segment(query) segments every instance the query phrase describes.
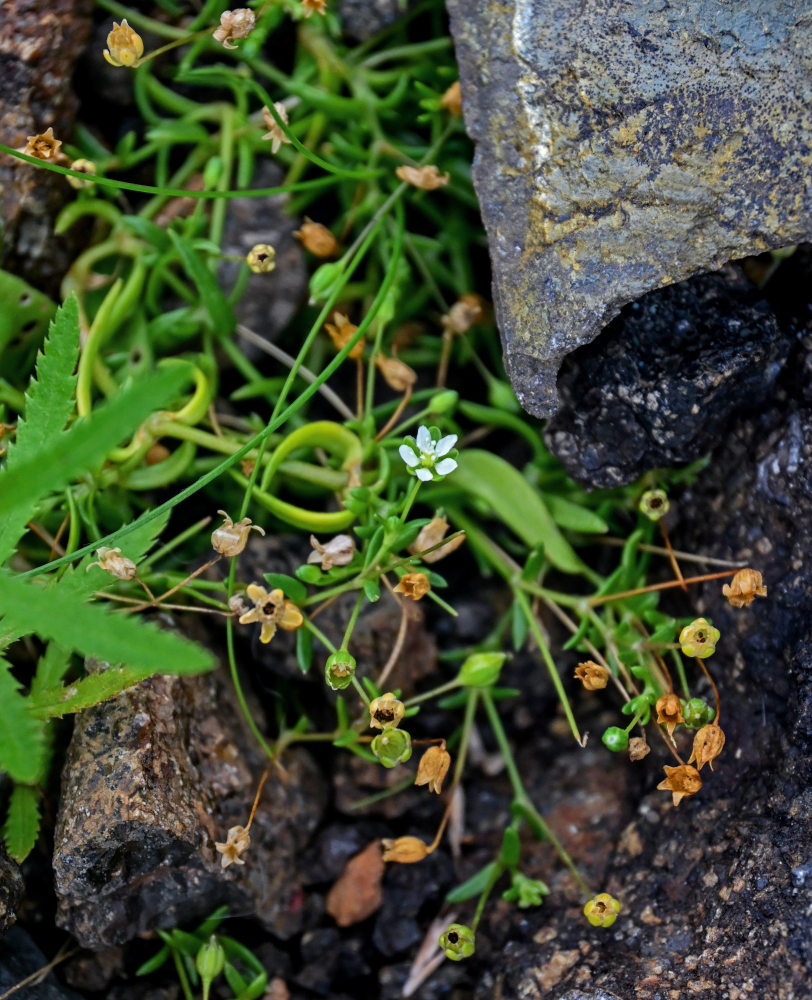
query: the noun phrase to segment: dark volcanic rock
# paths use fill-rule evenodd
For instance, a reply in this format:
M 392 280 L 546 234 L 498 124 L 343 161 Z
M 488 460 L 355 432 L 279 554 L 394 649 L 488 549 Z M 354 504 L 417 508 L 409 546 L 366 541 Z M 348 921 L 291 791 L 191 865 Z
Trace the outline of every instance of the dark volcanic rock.
M 4 995 L 8 995 L 7 991 L 15 991 L 11 995 L 17 1000 L 81 1000 L 79 994 L 59 984 L 53 973 L 48 974 L 42 982 L 15 989 L 19 983 L 43 969 L 48 964 L 48 959 L 21 927 L 13 927 L 0 943 L 0 990 Z
M 215 674 L 191 678 L 155 677 L 78 716 L 65 768 L 54 850 L 59 925 L 69 929 L 85 948 L 123 943 L 148 929 L 197 920 L 225 901 L 239 911 L 253 912 L 267 929 L 285 939 L 301 925 L 301 876 L 296 860 L 324 808 L 321 778 L 307 754 L 295 751 L 285 755 L 284 770 L 273 773 L 267 782 L 251 830 L 251 848 L 244 857 L 245 865 L 223 871 L 214 846 L 233 825 L 245 825 L 264 763 L 222 681 Z
M 23 895 L 24 883 L 19 867 L 8 855 L 4 846 L 0 844 L 0 936 L 15 922 L 17 908 Z
M 808 99 L 812 48 L 812 16 L 807 6 L 792 0 L 617 4 L 616 0 L 501 0 L 448 0 L 460 69 L 466 126 L 477 144 L 473 175 L 490 241 L 496 312 L 513 386 L 523 406 L 537 415 L 548 416 L 557 408 L 556 374 L 566 354 L 593 339 L 623 305 L 649 291 L 753 253 L 808 240 L 812 234 L 812 188 L 807 184 L 812 146 L 812 110 Z
M 745 409 L 750 412 L 768 397 L 792 344 L 791 336 L 782 330 L 770 308 L 733 264 L 713 275 L 700 276 L 648 295 L 626 307 L 594 342 L 566 357 L 559 380 L 562 407 L 546 426 L 545 441 L 575 479 L 591 487 L 609 487 L 626 484 L 654 467 L 694 461 L 712 449 L 734 410 Z
M 769 594 L 748 608 L 734 609 L 722 598 L 718 581 L 704 587 L 696 609 L 712 618 L 723 637 L 709 665 L 719 684 L 726 746 L 712 773 L 703 771 L 704 788 L 674 810 L 662 791 L 647 794 L 621 836 L 608 880 L 599 885 L 622 900 L 624 910 L 610 931 L 587 930 L 576 909 L 528 915 L 528 930 L 519 937 L 491 923 L 497 947 L 508 939 L 499 964 L 487 971 L 476 995 L 479 1000 L 522 997 L 550 1000 L 678 1000 L 690 996 L 807 1000 L 812 979 L 812 942 L 807 918 L 812 896 L 812 561 L 812 411 L 806 398 L 809 342 L 799 344 L 779 383 L 774 401 L 732 421 L 701 478 L 680 500 L 681 532 L 673 540 L 678 547 L 749 563 L 763 573 Z M 642 765 L 656 782 L 662 762 L 654 751 Z
M 43 133 L 52 125 L 56 137 L 64 141 L 70 137 L 77 102 L 69 83 L 76 62 L 83 49 L 90 31 L 91 0 L 4 0 L 0 22 L 0 141 L 13 148 L 25 147 L 27 136 Z M 0 159 L 0 229 L 2 233 L 0 265 L 53 295 L 70 259 L 69 241 L 53 234 L 55 216 L 73 194 L 64 177 L 4 155 Z

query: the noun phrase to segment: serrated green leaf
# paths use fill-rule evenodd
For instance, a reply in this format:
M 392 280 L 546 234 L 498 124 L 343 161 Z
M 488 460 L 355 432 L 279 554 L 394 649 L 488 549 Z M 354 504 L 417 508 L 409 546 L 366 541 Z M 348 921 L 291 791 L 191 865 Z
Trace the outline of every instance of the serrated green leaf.
M 26 395 L 25 417 L 18 420 L 16 442 L 9 447 L 6 467 L 12 469 L 32 458 L 63 430 L 74 411 L 76 378 L 74 372 L 79 354 L 79 329 L 78 304 L 73 294 L 58 311 L 50 325 L 49 335 L 37 359 L 35 376 L 30 383 Z
M 70 651 L 65 649 L 56 642 L 50 642 L 47 647 L 44 654 L 40 658 L 37 665 L 36 673 L 31 686 L 31 695 L 58 686 L 70 665 L 71 656 Z
M 32 786 L 17 784 L 10 797 L 6 821 L 3 830 L 7 853 L 19 864 L 23 862 L 35 845 L 40 823 L 40 792 Z
M 459 468 L 453 472 L 453 486 L 463 489 L 471 496 L 484 502 L 493 514 L 529 546 L 544 545 L 546 557 L 557 568 L 567 573 L 582 574 L 586 568 L 555 523 L 543 500 L 517 469 L 499 456 L 482 450 L 468 449 L 460 456 Z
M 26 710 L 27 700 L 20 693 L 20 684 L 14 677 L 6 660 L 0 658 L 0 704 L 2 708 L 0 715 L 0 766 L 13 780 L 24 784 L 36 781 L 41 773 L 45 749 L 43 724 L 32 717 Z
M 56 640 L 64 647 L 113 664 L 122 664 L 145 677 L 154 673 L 175 674 L 190 674 L 210 669 L 214 666 L 211 654 L 198 645 L 148 623 L 112 612 L 101 604 L 86 604 L 65 587 L 57 586 L 46 588 L 0 569 L 0 606 L 4 615 L 0 627 L 0 638 L 5 627 L 35 634 L 43 639 Z
M 4 468 L 0 473 L 0 500 L 3 510 L 3 520 L 0 526 L 0 564 L 10 556 L 41 499 L 64 486 L 76 477 L 90 471 L 102 463 L 107 454 L 138 427 L 149 414 L 167 404 L 177 395 L 187 378 L 185 367 L 163 369 L 151 376 L 123 389 L 111 400 L 98 407 L 90 417 L 76 421 L 68 431 L 58 434 L 33 456 L 29 454 L 13 468 Z
M 50 299 L 17 276 L 7 271 L 0 270 L 0 300 L 3 304 L 0 314 L 0 350 L 4 363 L 11 360 L 6 355 L 16 353 L 6 347 L 22 335 L 26 338 L 32 338 L 35 343 L 39 341 L 40 336 L 55 308 L 54 304 Z M 10 365 L 2 374 L 10 376 L 14 368 Z

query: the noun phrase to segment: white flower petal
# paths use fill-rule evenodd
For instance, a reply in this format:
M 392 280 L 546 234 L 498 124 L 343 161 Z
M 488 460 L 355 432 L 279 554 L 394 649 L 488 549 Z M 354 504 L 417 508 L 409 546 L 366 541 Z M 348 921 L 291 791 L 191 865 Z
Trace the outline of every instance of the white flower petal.
M 410 446 L 404 444 L 399 447 L 399 455 L 408 467 L 412 468 L 418 465 L 419 461 L 418 457 Z
M 420 481 L 425 482 L 431 481 L 433 477 L 432 473 L 429 469 L 425 468 L 418 468 L 416 471 L 416 476 Z
M 425 425 L 421 425 L 418 429 L 416 436 L 416 442 L 418 450 L 421 452 L 432 454 L 433 452 L 433 442 L 429 430 Z
M 452 434 L 441 438 L 438 442 L 435 449 L 435 456 L 440 457 L 448 453 L 454 446 L 457 440 L 457 435 Z
M 435 465 L 435 471 L 438 475 L 443 476 L 449 474 L 457 468 L 458 464 L 454 459 L 448 458 L 443 459 Z

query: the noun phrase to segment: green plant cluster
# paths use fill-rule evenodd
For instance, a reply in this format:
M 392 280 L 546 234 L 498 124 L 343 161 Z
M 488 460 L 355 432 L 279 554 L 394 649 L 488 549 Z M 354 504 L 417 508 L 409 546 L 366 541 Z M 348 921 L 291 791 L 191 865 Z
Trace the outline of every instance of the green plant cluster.
M 93 160 L 97 172 L 61 213 L 57 232 L 90 222 L 94 237 L 66 274 L 60 308 L 16 277 L 0 272 L 0 420 L 15 431 L 0 470 L 0 618 L 1 767 L 13 781 L 4 834 L 11 855 L 22 860 L 36 843 L 39 804 L 53 753 L 52 720 L 98 703 L 155 673 L 193 673 L 213 666 L 210 653 L 147 620 L 160 607 L 178 607 L 222 618 L 233 683 L 254 733 L 273 761 L 292 743 L 321 740 L 388 767 L 404 765 L 419 742 L 420 705 L 432 698 L 459 719 L 452 733 L 420 735 L 454 753 L 453 789 L 460 783 L 475 718 L 488 728 L 503 757 L 512 790 L 512 817 L 497 857 L 448 897 L 455 902 L 479 897 L 471 936 L 453 937 L 468 958 L 485 901 L 501 880 L 504 898 L 523 908 L 541 905 L 549 889 L 520 865 L 522 834 L 551 842 L 587 897 L 593 894 L 526 791 L 497 705 L 522 693 L 498 684 L 508 654 L 531 646 L 553 685 L 574 739 L 584 744 L 560 669 L 564 651 L 577 651 L 603 664 L 628 723 L 603 738 L 611 750 L 623 749 L 634 727 L 656 726 L 651 711 L 676 679 L 687 726 L 704 727 L 714 714 L 691 690 L 677 638 L 688 622 L 659 610 L 659 592 L 648 589 L 652 559 L 667 566 L 655 523 L 636 509 L 643 484 L 612 492 L 583 493 L 544 447 L 536 423 L 520 411 L 502 371 L 496 332 L 486 310 L 473 306 L 484 242 L 470 179 L 470 143 L 444 96 L 457 75 L 440 0 L 424 0 L 371 40 L 352 46 L 343 37 L 337 12 L 306 18 L 298 0 L 250 3 L 257 26 L 230 50 L 211 37 L 227 4 L 209 0 L 181 25 L 185 6 L 163 0 L 154 18 L 109 0 L 98 6 L 170 51 L 147 50 L 127 69 L 142 126 L 108 146 L 89 128 L 77 128 L 72 160 Z M 386 671 L 375 678 L 353 653 L 353 636 L 361 610 L 390 588 L 402 604 L 423 599 L 454 615 L 455 592 L 430 556 L 462 534 L 480 578 L 499 576 L 511 598 L 478 647 L 446 651 L 436 685 L 402 702 L 406 725 L 370 735 L 369 705 L 388 694 Z M 290 214 L 322 219 L 341 248 L 331 261 L 310 257 L 309 295 L 264 366 L 242 353 L 234 311 L 250 281 L 263 281 L 244 262 L 228 288 L 220 272 L 229 199 L 281 196 Z M 325 697 L 335 705 L 335 728 L 321 732 L 292 706 L 280 710 L 278 732 L 269 738 L 252 719 L 238 679 L 235 632 L 259 624 L 270 641 L 277 627 L 295 630 L 300 669 L 325 671 Z M 190 561 L 208 551 L 207 519 L 192 522 L 183 503 L 194 497 L 272 530 L 295 529 L 325 548 L 336 535 L 346 536 L 334 561 L 316 553 L 289 576 L 268 569 L 261 581 L 242 578 L 239 553 L 219 549 L 206 567 L 226 558 L 220 579 L 186 571 Z M 193 935 L 161 934 L 182 978 L 194 985 L 194 959 L 215 929 L 207 924 Z M 347 593 L 354 599 L 342 637 L 325 635 L 314 610 Z M 396 167 L 434 165 L 450 177 L 440 190 L 421 190 L 397 178 Z M 221 937 L 230 989 L 247 1000 L 256 984 L 230 966 L 236 945 Z M 284 177 L 274 188 L 255 187 L 256 171 L 272 156 Z M 86 182 L 88 173 L 3 148 L 4 152 Z M 105 574 L 105 551 L 113 548 L 133 566 L 130 576 Z M 450 534 L 425 548 L 417 542 L 440 513 Z M 345 340 L 331 344 L 323 329 L 340 313 Z M 544 617 L 570 635 L 563 648 L 553 648 Z M 283 71 L 275 60 L 293 30 L 297 44 Z M 656 478 L 666 488 L 692 477 L 699 467 Z M 279 151 L 264 137 L 263 108 L 268 109 Z M 415 376 L 413 382 L 388 374 L 393 358 Z M 87 656 L 110 665 L 98 674 L 83 671 Z M 509 441 L 515 462 L 487 445 Z

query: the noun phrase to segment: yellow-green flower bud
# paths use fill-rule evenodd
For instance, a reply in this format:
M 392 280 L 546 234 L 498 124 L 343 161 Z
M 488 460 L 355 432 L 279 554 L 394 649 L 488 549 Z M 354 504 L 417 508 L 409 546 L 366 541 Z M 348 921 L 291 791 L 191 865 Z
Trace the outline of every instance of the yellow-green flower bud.
M 198 952 L 195 961 L 196 968 L 201 978 L 203 1000 L 207 1000 L 211 984 L 215 978 L 221 974 L 224 968 L 226 959 L 225 952 L 216 935 L 212 934 L 207 944 L 203 945 Z
M 643 493 L 639 502 L 639 510 L 648 518 L 653 521 L 659 520 L 668 512 L 670 505 L 668 498 L 664 490 L 660 489 L 652 489 Z
M 705 618 L 698 618 L 682 629 L 679 638 L 679 643 L 683 653 L 687 656 L 705 659 L 715 652 L 716 644 L 720 638 L 720 631 L 713 627 Z
M 469 926 L 455 923 L 450 925 L 446 931 L 439 937 L 439 945 L 444 950 L 446 957 L 454 961 L 459 961 L 471 957 L 475 951 L 475 933 Z
M 507 655 L 506 653 L 487 652 L 473 654 L 464 661 L 458 675 L 457 680 L 462 686 L 480 688 L 488 687 L 496 683 Z
M 621 908 L 620 902 L 608 893 L 601 893 L 588 901 L 583 912 L 592 926 L 610 927 L 614 923 Z
M 328 685 L 334 690 L 343 690 L 351 684 L 356 668 L 356 659 L 345 649 L 340 649 L 328 658 L 325 668 L 325 679 Z
M 390 768 L 405 762 L 411 757 L 412 751 L 411 737 L 407 731 L 397 728 L 387 728 L 372 739 L 370 746 L 373 753 L 383 766 Z

